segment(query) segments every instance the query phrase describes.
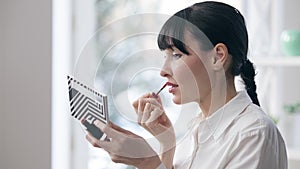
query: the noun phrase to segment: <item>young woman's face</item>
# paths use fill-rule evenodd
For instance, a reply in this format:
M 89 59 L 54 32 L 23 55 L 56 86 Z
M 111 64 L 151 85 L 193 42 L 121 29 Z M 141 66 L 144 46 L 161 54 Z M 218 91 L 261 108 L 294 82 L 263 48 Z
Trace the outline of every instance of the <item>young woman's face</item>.
M 170 87 L 169 92 L 173 94 L 173 102 L 177 104 L 182 104 L 195 101 L 199 102 L 204 99 L 210 94 L 211 88 L 211 84 L 209 76 L 210 68 L 209 64 L 211 60 L 209 56 L 210 52 L 205 52 L 200 50 L 200 44 L 193 38 L 191 34 L 187 32 L 184 38 L 185 44 L 189 55 L 184 54 L 178 49 L 175 46 L 171 49 L 167 49 L 163 52 L 165 52 L 166 58 L 160 74 L 168 79 L 168 81 L 179 86 L 177 87 Z

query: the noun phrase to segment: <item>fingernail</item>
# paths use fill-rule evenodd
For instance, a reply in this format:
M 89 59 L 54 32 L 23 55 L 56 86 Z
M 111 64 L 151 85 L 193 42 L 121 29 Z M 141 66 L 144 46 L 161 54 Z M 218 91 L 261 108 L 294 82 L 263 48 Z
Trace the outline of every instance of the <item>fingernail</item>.
M 95 122 L 94 120 L 94 125 L 95 125 L 101 128 L 101 130 L 104 126 L 104 125 L 101 121 L 97 120 Z
M 157 93 L 152 92 L 152 96 L 157 99 L 158 97 L 159 96 L 155 94 Z

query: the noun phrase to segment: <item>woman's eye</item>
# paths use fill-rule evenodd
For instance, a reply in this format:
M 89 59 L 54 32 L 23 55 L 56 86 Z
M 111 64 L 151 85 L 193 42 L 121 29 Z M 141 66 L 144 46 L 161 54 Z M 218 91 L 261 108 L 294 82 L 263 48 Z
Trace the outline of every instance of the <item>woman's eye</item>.
M 174 54 L 172 55 L 173 59 L 180 59 L 182 56 L 182 54 Z

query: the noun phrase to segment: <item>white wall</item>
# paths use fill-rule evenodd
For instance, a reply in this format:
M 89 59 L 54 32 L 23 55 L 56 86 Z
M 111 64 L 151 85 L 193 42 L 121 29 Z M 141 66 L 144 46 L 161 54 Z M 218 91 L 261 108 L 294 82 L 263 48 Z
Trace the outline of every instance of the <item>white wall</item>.
M 284 102 L 289 104 L 294 103 L 297 101 L 299 102 L 300 100 L 299 90 L 300 80 L 299 78 L 295 78 L 295 75 L 299 75 L 300 74 L 300 70 L 299 66 L 294 68 L 290 68 L 283 71 L 284 75 L 284 80 L 283 78 L 284 85 L 283 87 L 285 92 L 284 93 Z M 285 0 L 284 23 L 283 29 L 296 29 L 300 30 L 299 10 L 300 2 L 299 0 Z
M 295 68 L 290 68 L 283 71 L 284 79 L 282 79 L 283 83 L 283 87 L 284 93 L 283 97 L 284 97 L 283 101 L 286 103 L 292 103 L 299 102 L 300 100 L 299 90 L 300 80 L 298 77 L 300 73 L 300 67 L 293 67 Z M 283 28 L 286 29 L 300 29 L 299 11 L 300 1 L 298 0 L 285 0 L 285 7 L 284 24 Z M 289 160 L 289 167 L 290 169 L 294 169 L 299 168 L 300 162 L 299 160 Z
M 299 11 L 300 1 L 298 0 L 285 0 L 285 21 L 284 28 L 287 29 L 300 29 L 300 21 L 298 17 L 299 17 Z
M 51 157 L 50 128 L 51 110 L 51 0 L 26 0 L 21 1 L 11 0 L 1 0 L 0 3 L 0 99 L 0 169 L 50 169 Z M 285 5 L 284 28 L 296 28 L 300 29 L 300 20 L 297 18 L 300 4 L 300 0 L 286 0 Z M 290 79 L 295 79 L 294 76 L 290 77 L 286 77 Z
M 51 0 L 26 0 L 21 1 L 13 0 L 1 0 L 0 3 L 0 63 L 1 68 L 0 89 L 1 93 L 0 108 L 1 113 L 0 118 L 0 127 L 1 131 L 0 140 L 0 169 L 50 169 L 51 159 L 51 146 L 50 142 L 51 138 L 50 132 L 51 104 L 51 17 Z

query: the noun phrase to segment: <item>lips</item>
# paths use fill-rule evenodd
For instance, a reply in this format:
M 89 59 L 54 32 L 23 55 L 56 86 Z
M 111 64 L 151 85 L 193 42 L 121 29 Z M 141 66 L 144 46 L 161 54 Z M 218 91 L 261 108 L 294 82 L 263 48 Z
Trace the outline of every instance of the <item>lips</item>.
M 179 86 L 178 85 L 170 82 L 166 82 L 161 88 L 158 92 L 154 93 L 153 92 L 153 96 L 157 97 L 162 90 L 167 86 L 171 86 L 171 88 L 169 90 L 170 93 L 174 93 L 175 88 Z
M 178 87 L 178 85 L 170 82 L 165 83 L 168 85 L 166 86 L 177 87 Z
M 169 93 L 173 93 L 173 95 L 175 91 L 178 86 L 179 85 L 169 82 L 167 82 L 167 86 L 170 86 L 172 88 L 169 88 Z

